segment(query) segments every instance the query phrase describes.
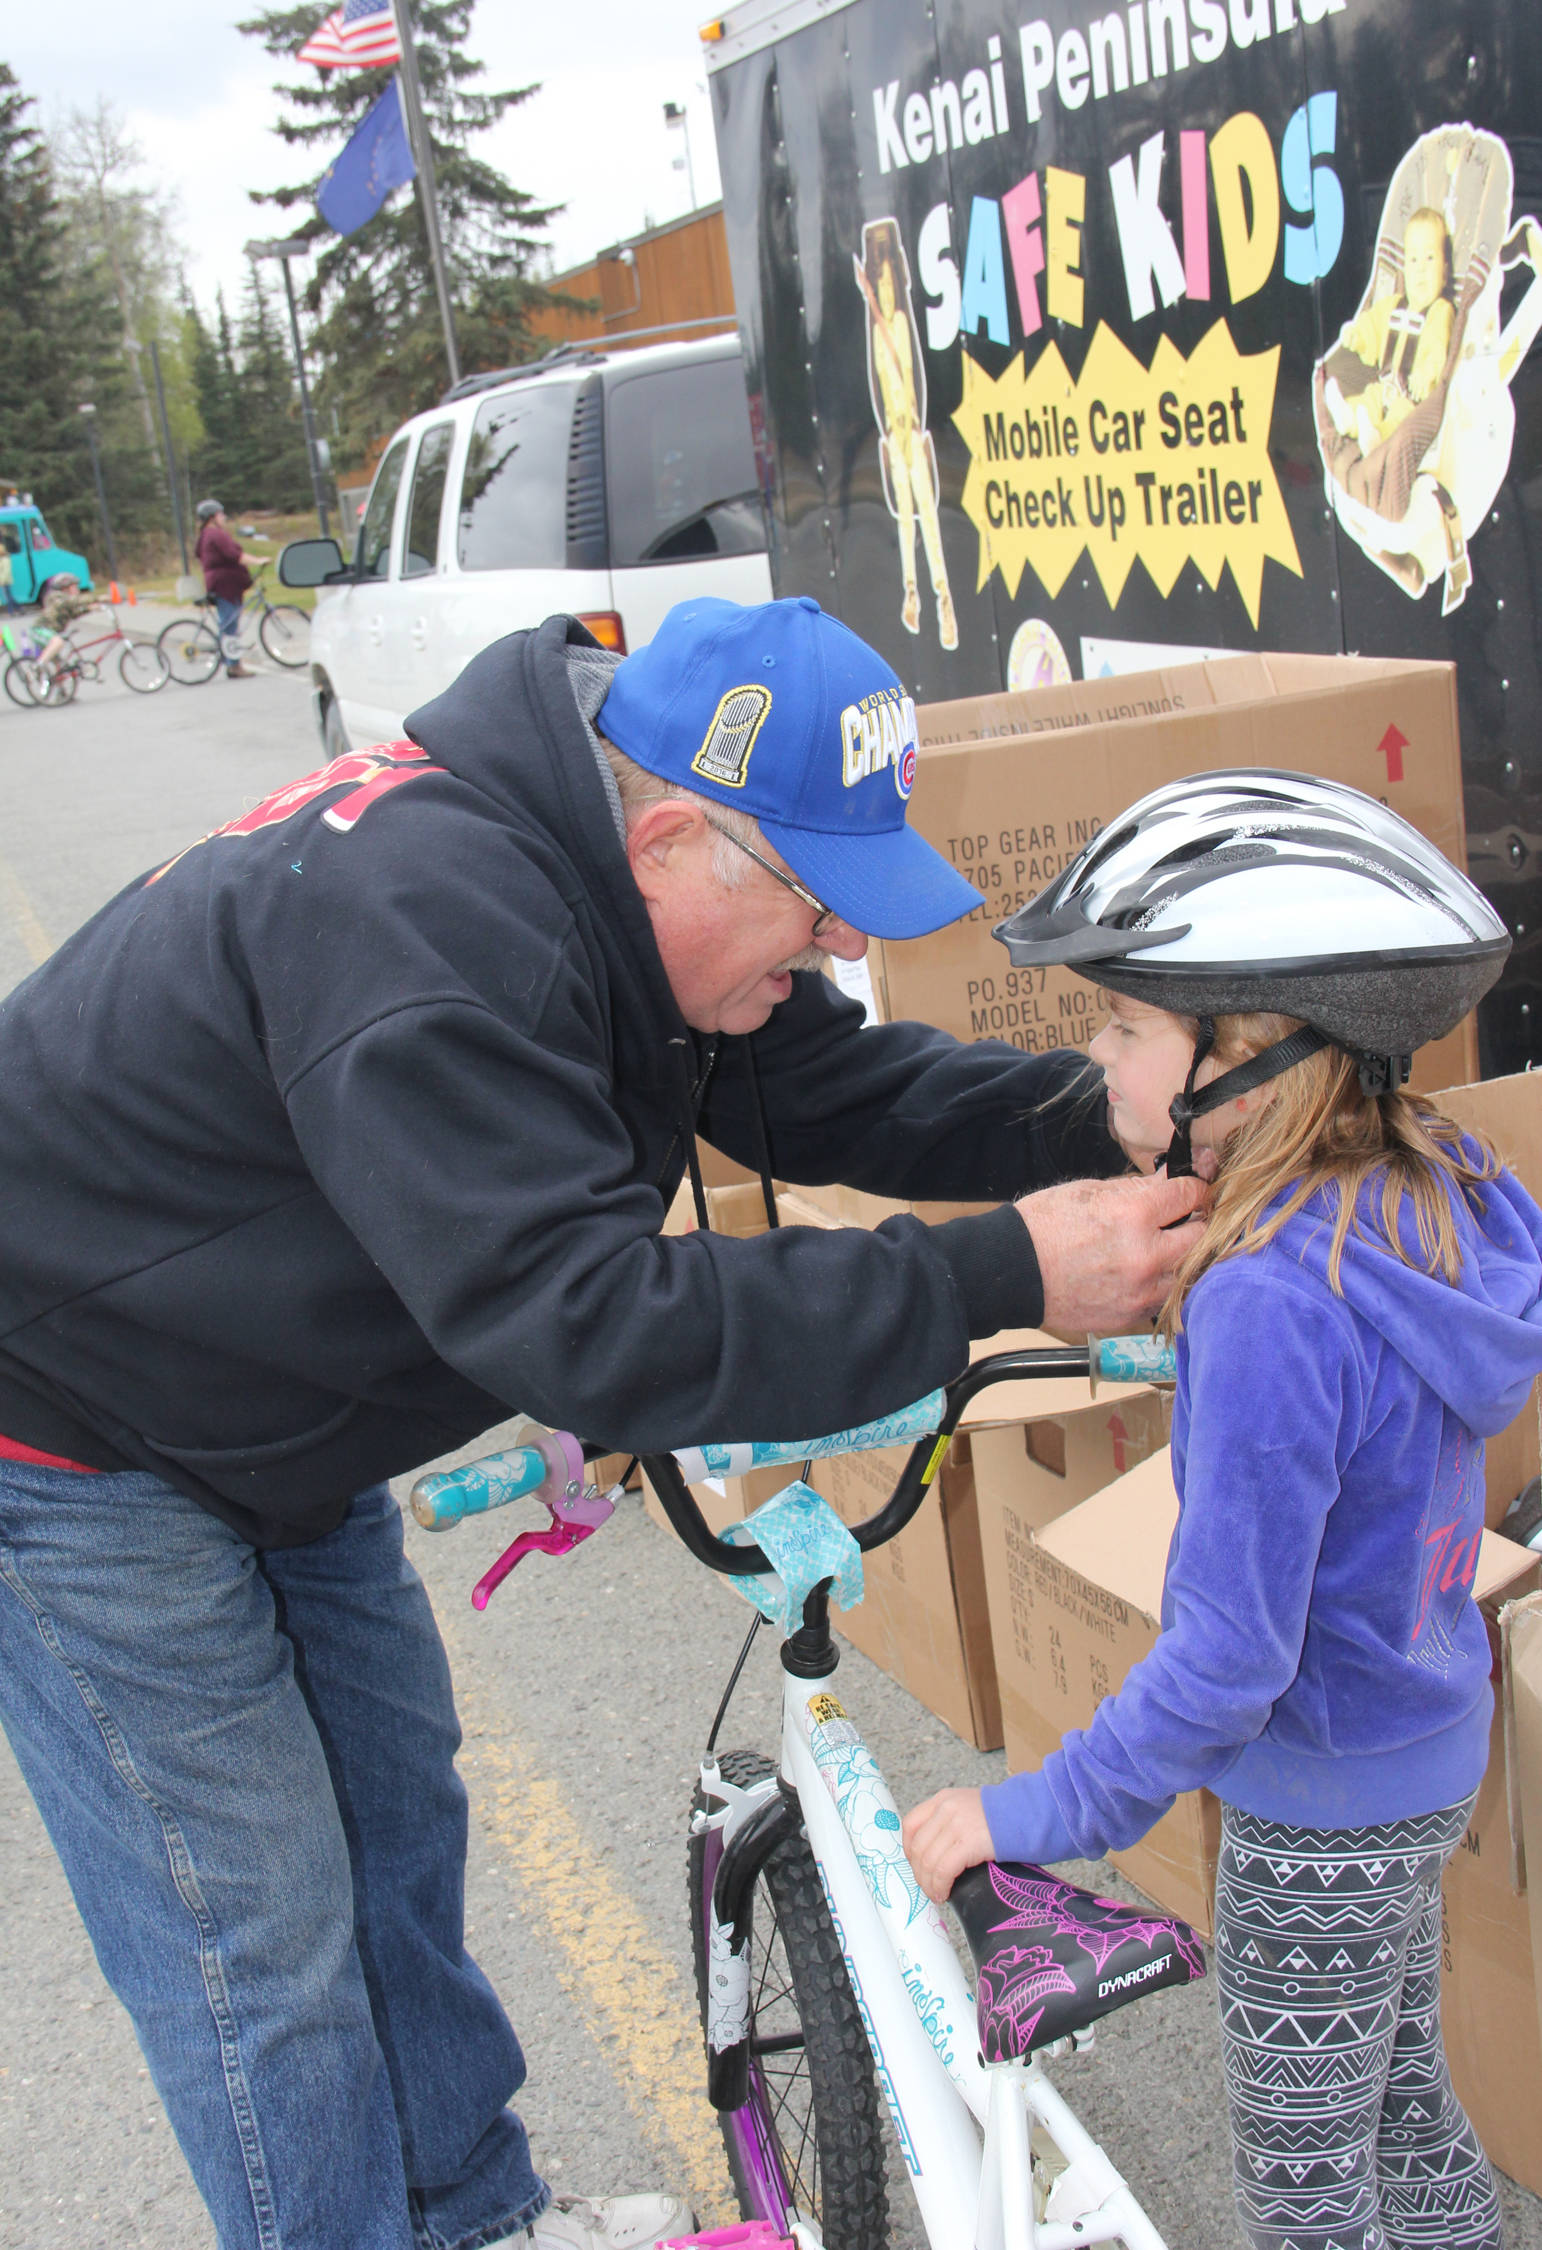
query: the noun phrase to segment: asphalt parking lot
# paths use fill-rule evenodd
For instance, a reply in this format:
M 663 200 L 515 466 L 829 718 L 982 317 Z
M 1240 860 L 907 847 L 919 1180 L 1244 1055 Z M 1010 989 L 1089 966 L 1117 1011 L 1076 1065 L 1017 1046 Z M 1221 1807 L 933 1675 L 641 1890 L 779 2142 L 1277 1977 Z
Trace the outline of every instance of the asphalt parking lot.
M 696 2197 L 704 2223 L 733 2216 L 714 2123 L 702 2095 L 683 1893 L 684 1825 L 699 1747 L 746 1622 L 746 1609 L 628 1501 L 601 1533 L 567 1558 L 526 1563 L 480 1617 L 469 1606 L 469 1587 L 518 1526 L 484 1525 L 435 1539 L 409 1524 L 409 1542 L 446 1634 L 467 1736 L 462 1763 L 474 1810 L 468 1905 L 471 1945 L 507 2002 L 532 2064 L 522 2108 L 553 2184 L 590 2192 L 668 2184 Z M 124 2018 L 98 1972 L 29 1797 L 0 1745 L 0 1894 L 8 1904 L 0 1965 L 0 2245 L 19 2250 L 212 2250 L 213 2237 Z M 12 987 L 114 890 L 321 760 L 304 677 L 268 671 L 251 680 L 135 698 L 112 679 L 60 713 L 0 707 L 0 991 Z M 1068 2067 L 1059 2081 L 1135 2186 L 1175 2250 L 1234 2250 L 1212 1986 L 1155 1996 L 1109 2021 L 1093 2055 Z M 863 1657 L 842 1666 L 841 1695 L 865 1727 L 902 1804 L 946 1783 L 1000 1778 L 1002 1757 L 974 1754 Z M 774 1749 L 778 1679 L 763 1645 L 723 1739 Z M 1515 2189 L 1506 2192 L 1509 2250 L 1542 2250 L 1542 2205 Z M 1103 1864 L 1081 1875 L 1115 1891 L 1120 1880 Z M 920 2240 L 898 2222 L 896 2245 Z

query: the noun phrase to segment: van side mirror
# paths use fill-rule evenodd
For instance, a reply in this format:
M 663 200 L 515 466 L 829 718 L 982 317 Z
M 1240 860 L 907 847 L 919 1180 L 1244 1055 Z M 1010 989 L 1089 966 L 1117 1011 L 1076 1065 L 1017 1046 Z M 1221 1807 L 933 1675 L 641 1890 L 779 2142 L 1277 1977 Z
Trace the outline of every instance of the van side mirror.
M 335 540 L 328 538 L 314 538 L 290 542 L 281 550 L 278 560 L 278 576 L 283 585 L 293 588 L 313 588 L 352 578 L 353 574 Z

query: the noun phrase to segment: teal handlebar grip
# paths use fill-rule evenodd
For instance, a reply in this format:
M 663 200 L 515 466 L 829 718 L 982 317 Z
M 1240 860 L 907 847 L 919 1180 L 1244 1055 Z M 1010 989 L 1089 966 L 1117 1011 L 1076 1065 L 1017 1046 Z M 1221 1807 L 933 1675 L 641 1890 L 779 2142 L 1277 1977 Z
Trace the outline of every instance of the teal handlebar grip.
M 1171 1385 L 1176 1382 L 1176 1361 L 1173 1345 L 1162 1336 L 1143 1333 L 1112 1337 L 1089 1337 L 1090 1381 L 1095 1393 L 1099 1381 L 1128 1384 L 1141 1383 Z
M 416 1521 L 428 1531 L 445 1531 L 459 1524 L 465 1516 L 480 1513 L 508 1504 L 542 1485 L 552 1466 L 540 1445 L 520 1446 L 454 1470 L 433 1473 L 419 1480 L 411 1490 L 410 1503 Z

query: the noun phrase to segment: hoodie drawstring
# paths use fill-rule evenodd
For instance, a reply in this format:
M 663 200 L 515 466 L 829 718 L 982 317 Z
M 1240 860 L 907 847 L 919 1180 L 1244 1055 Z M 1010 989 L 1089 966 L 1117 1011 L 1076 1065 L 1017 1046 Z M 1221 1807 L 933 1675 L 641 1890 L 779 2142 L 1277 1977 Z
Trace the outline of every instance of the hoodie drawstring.
M 768 1226 L 772 1230 L 780 1227 L 780 1220 L 772 1175 L 768 1131 L 752 1036 L 747 1034 L 742 1041 L 756 1139 L 757 1163 Z
M 711 1232 L 711 1224 L 696 1146 L 695 1120 L 698 1097 L 715 1059 L 715 1045 L 710 1053 L 698 1080 L 693 1083 L 687 1058 L 687 1040 L 673 1037 L 667 1042 L 676 1065 L 677 1093 L 680 1103 L 680 1127 L 692 1189 L 698 1228 Z

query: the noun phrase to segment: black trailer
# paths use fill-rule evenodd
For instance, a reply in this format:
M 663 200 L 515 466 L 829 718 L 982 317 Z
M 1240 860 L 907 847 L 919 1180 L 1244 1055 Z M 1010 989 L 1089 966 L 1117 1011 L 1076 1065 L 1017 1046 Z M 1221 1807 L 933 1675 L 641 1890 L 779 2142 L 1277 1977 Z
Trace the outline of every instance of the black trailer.
M 1542 497 L 1542 8 L 1533 0 L 1020 0 L 748 0 L 705 31 L 726 221 L 778 593 L 812 593 L 886 654 L 918 697 L 933 700 L 1171 662 L 1175 653 L 1263 648 L 1448 658 L 1457 663 L 1470 866 L 1515 933 L 1515 956 L 1480 1019 L 1485 1075 L 1542 1057 L 1542 687 L 1538 671 Z

